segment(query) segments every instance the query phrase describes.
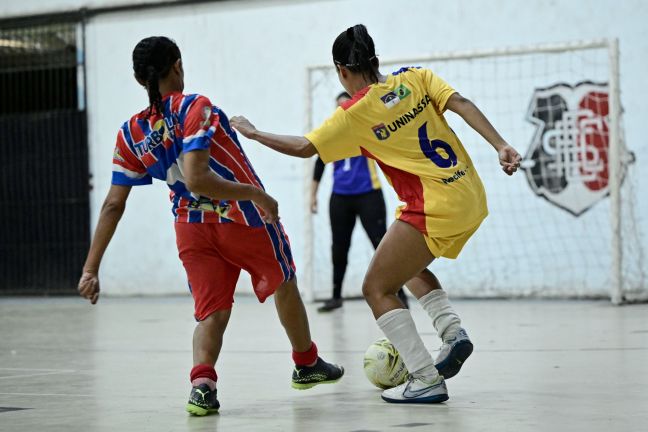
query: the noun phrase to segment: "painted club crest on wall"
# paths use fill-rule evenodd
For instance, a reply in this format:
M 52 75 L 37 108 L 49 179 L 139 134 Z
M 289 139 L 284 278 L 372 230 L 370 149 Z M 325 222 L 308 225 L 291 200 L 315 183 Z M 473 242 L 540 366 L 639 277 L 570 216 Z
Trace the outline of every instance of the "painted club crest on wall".
M 609 120 L 608 85 L 589 82 L 581 82 L 574 86 L 559 84 L 543 89 L 535 89 L 527 115 L 527 120 L 537 126 L 534 136 L 522 164 L 530 186 L 535 193 L 576 216 L 580 215 L 609 193 L 609 171 L 608 160 L 609 138 Z

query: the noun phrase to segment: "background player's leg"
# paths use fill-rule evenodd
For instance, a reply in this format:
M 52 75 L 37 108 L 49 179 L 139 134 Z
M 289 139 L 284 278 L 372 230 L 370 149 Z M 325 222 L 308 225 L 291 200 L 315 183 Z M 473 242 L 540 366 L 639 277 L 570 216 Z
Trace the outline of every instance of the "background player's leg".
M 381 190 L 376 190 L 357 197 L 355 208 L 359 217 L 363 227 L 369 238 L 375 250 L 387 231 L 386 220 L 386 208 L 384 199 Z
M 351 205 L 352 198 L 336 194 L 331 194 L 329 205 L 329 210 L 332 234 L 332 252 L 333 274 L 333 292 L 332 299 L 326 302 L 318 311 L 325 312 L 333 310 L 342 306 L 342 285 L 348 262 L 348 254 L 350 247 L 352 234 L 356 220 L 356 215 Z
M 410 225 L 401 221 L 396 221 L 390 228 L 378 247 L 369 267 L 363 286 L 363 293 L 373 312 L 379 326 L 399 352 L 411 376 L 410 380 L 406 383 L 383 392 L 382 397 L 389 402 L 422 402 L 435 403 L 447 400 L 447 391 L 443 378 L 439 376 L 431 356 L 418 333 L 410 312 L 403 307 L 395 294 L 400 287 L 427 267 L 434 258 L 420 232 Z
M 376 190 L 359 196 L 355 203 L 355 209 L 360 219 L 362 225 L 366 233 L 375 250 L 384 236 L 387 230 L 386 221 L 386 208 L 384 198 L 381 190 Z M 408 306 L 408 302 L 406 294 L 401 288 L 396 294 L 406 308 Z

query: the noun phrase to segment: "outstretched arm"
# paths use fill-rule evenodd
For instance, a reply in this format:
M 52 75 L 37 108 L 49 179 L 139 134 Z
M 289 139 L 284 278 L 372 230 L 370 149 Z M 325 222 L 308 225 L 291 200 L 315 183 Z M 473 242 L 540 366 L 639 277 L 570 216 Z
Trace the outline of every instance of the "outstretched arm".
M 120 219 L 125 209 L 126 201 L 131 190 L 131 186 L 111 185 L 111 186 L 102 206 L 98 222 L 86 261 L 83 268 L 83 272 L 78 285 L 79 294 L 94 304 L 98 301 L 100 289 L 98 275 L 100 264 L 105 251 L 112 238 Z
M 265 191 L 250 184 L 245 184 L 229 181 L 222 178 L 215 174 L 209 167 L 209 163 L 210 155 L 208 150 L 197 150 L 188 152 L 184 154 L 183 168 L 186 180 L 186 187 L 192 192 L 216 200 L 221 200 L 252 201 L 262 209 L 264 213 L 264 221 L 267 223 L 274 223 L 278 218 L 278 203 L 269 195 Z
M 446 108 L 462 117 L 467 124 L 469 125 L 491 144 L 498 153 L 501 167 L 506 174 L 511 175 L 519 168 L 521 157 L 516 150 L 505 141 L 491 124 L 485 116 L 470 100 L 465 98 L 458 93 L 454 93 L 448 100 L 446 104 Z
M 231 125 L 240 133 L 247 138 L 255 140 L 268 147 L 281 153 L 302 158 L 308 158 L 318 153 L 315 147 L 309 140 L 302 136 L 280 135 L 273 134 L 257 130 L 255 126 L 246 118 L 242 116 L 233 116 L 230 120 Z

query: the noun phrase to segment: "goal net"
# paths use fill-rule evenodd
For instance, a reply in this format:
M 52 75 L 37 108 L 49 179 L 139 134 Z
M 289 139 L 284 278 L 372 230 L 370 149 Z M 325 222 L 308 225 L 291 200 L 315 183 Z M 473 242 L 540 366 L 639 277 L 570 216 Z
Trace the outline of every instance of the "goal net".
M 619 84 L 617 42 L 605 40 L 486 51 L 431 55 L 427 57 L 381 62 L 381 72 L 387 73 L 405 66 L 418 66 L 431 69 L 479 106 L 499 131 L 523 156 L 522 171 L 509 178 L 500 170 L 496 154 L 490 145 L 453 113 L 447 112 L 446 117 L 470 154 L 486 188 L 490 214 L 457 260 L 439 259 L 430 266 L 453 297 L 508 297 L 611 298 L 614 303 L 648 299 L 645 270 L 648 266 L 642 245 L 647 244 L 646 233 L 641 232 L 637 207 L 637 169 L 631 149 L 640 143 L 625 143 L 623 138 Z M 305 218 L 306 247 L 303 279 L 312 299 L 329 298 L 332 285 L 331 230 L 328 212 L 332 167 L 328 167 L 319 189 L 320 212 Z M 307 128 L 318 126 L 335 109 L 335 97 L 342 90 L 333 65 L 308 67 L 307 100 Z M 363 277 L 374 251 L 358 220 L 354 232 L 343 289 L 344 297 L 360 296 Z M 391 220 L 399 200 L 383 177 L 383 190 Z M 313 164 L 311 159 L 305 167 L 305 191 L 311 183 Z

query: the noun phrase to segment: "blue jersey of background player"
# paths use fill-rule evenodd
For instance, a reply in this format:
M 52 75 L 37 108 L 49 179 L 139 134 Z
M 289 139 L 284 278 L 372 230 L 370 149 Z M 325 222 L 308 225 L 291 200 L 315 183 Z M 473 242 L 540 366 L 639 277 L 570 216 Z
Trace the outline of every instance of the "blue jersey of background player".
M 333 183 L 332 193 L 342 195 L 357 195 L 367 193 L 381 188 L 374 161 L 363 156 L 358 156 L 334 162 Z M 318 157 L 315 167 L 314 176 L 314 180 L 319 182 L 324 170 L 324 162 Z

